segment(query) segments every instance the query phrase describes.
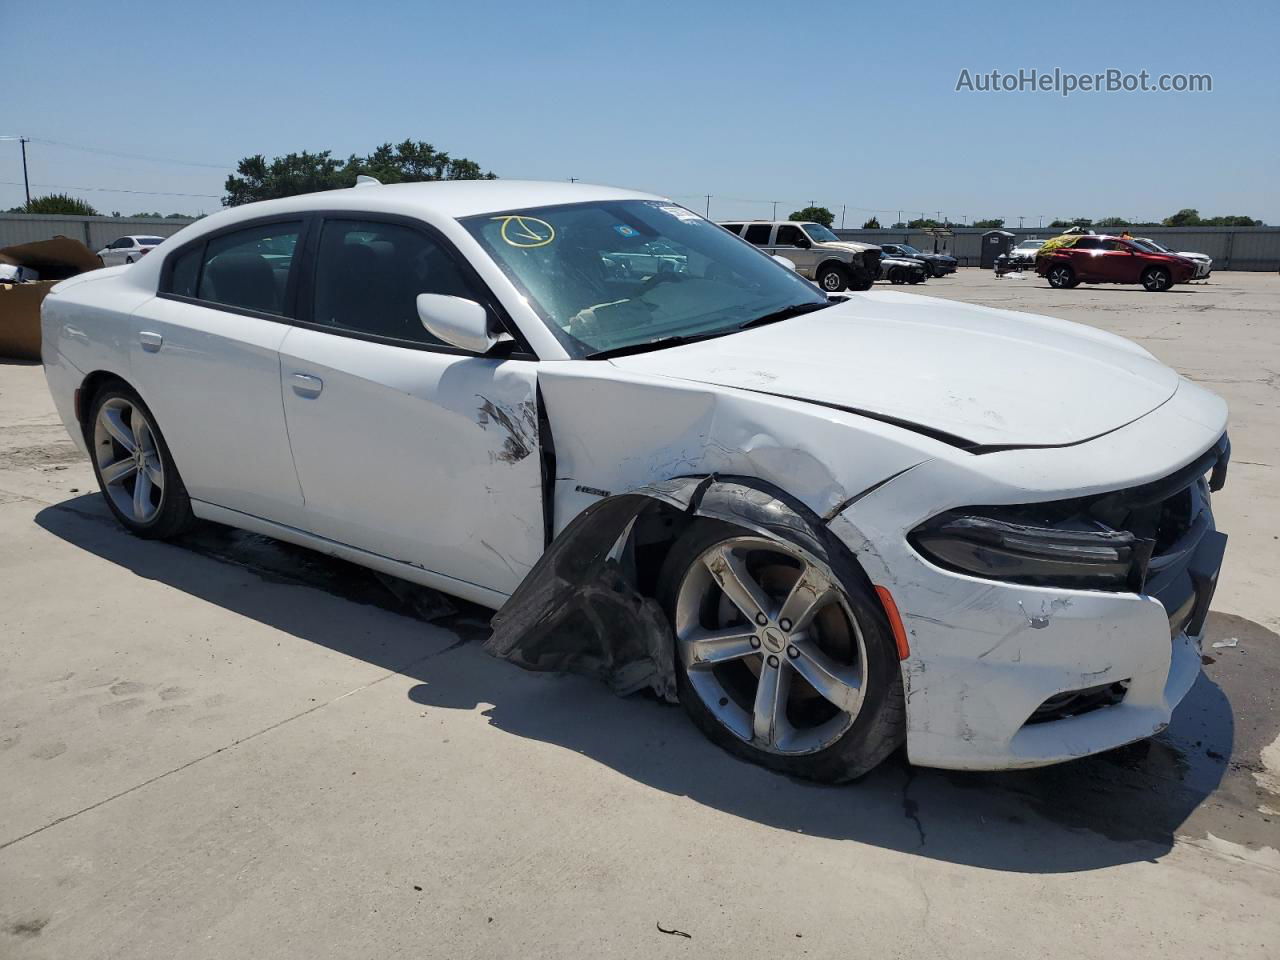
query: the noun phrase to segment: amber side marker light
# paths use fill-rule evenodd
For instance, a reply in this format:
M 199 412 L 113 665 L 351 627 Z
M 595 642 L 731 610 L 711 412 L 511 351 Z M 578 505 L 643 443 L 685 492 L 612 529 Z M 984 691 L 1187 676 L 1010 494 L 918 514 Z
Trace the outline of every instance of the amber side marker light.
M 897 606 L 889 590 L 882 586 L 876 586 L 875 588 L 889 621 L 900 659 L 906 659 L 910 653 L 907 635 Z

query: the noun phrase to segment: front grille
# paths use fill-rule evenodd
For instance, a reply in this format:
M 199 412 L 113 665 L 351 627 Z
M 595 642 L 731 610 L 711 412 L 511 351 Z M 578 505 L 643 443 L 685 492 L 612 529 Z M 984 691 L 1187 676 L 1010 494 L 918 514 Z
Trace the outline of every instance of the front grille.
M 879 264 L 882 254 L 882 250 L 876 249 L 874 250 L 868 250 L 863 253 L 863 265 L 870 275 L 874 276 L 878 275 L 879 268 Z

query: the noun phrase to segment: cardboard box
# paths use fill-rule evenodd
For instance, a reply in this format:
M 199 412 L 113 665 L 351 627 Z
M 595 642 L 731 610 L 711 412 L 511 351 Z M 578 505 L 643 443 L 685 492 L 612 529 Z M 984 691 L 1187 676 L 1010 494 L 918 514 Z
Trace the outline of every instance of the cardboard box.
M 52 286 L 59 281 L 102 266 L 101 259 L 78 240 L 59 236 L 49 240 L 15 245 L 0 249 L 0 262 L 36 271 L 42 280 L 24 283 L 0 283 L 0 357 L 33 360 L 41 359 L 40 305 Z

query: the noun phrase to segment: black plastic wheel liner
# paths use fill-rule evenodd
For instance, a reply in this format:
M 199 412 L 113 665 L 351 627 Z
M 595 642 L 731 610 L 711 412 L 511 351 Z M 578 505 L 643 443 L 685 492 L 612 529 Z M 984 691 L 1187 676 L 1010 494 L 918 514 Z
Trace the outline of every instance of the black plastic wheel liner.
M 717 519 L 791 541 L 827 563 L 839 576 L 860 576 L 860 568 L 816 514 L 781 491 L 751 478 L 705 476 L 674 479 L 603 499 L 587 508 L 569 523 L 491 621 L 493 632 L 483 646 L 486 652 L 530 670 L 577 673 L 598 678 L 621 696 L 647 687 L 669 702 L 677 702 L 672 633 L 667 617 L 655 599 L 642 595 L 620 564 L 608 556 L 630 523 L 647 508 L 661 503 L 690 515 Z

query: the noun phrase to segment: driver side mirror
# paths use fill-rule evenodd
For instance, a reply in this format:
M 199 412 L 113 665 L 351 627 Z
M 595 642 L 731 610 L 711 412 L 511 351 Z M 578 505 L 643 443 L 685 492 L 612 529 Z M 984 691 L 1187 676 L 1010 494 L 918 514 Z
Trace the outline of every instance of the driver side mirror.
M 426 330 L 435 337 L 446 343 L 479 355 L 487 354 L 498 341 L 498 336 L 490 331 L 486 307 L 477 302 L 459 297 L 436 294 L 424 293 L 417 296 L 416 305 L 419 318 Z
M 800 248 L 807 249 L 812 247 L 812 242 L 805 236 L 796 237 L 795 246 Z

